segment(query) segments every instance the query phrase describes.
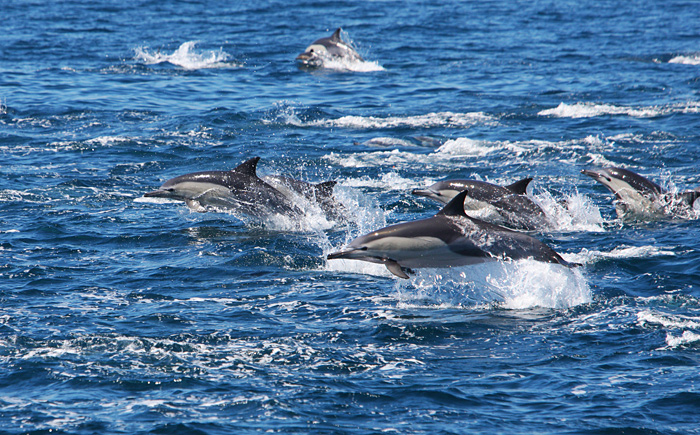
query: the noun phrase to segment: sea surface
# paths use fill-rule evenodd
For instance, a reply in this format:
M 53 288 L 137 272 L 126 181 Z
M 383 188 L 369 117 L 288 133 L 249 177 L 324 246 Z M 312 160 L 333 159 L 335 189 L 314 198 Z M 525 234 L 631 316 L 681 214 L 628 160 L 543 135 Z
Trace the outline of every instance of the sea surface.
M 332 1 L 208 1 L 3 0 L 0 38 L 0 434 L 238 434 L 277 433 L 364 434 L 700 434 L 700 228 L 697 213 L 674 218 L 633 221 L 618 219 L 610 192 L 579 171 L 597 166 L 620 166 L 639 173 L 675 192 L 700 186 L 700 7 L 696 1 Z M 410 192 L 447 178 L 470 178 L 506 185 L 525 177 L 535 177 L 531 197 L 544 208 L 554 225 L 533 235 L 582 267 L 572 268 L 523 260 L 447 269 L 419 269 L 407 280 L 397 278 L 379 264 L 325 258 L 358 236 L 390 224 L 432 217 L 441 206 Z M 335 194 L 346 218 L 339 223 L 311 210 L 300 219 L 251 219 L 224 211 L 195 213 L 182 203 L 142 197 L 170 178 L 194 171 L 231 169 L 257 155 L 259 175 L 284 175 L 311 182 L 337 180 Z M 365 60 L 331 63 L 315 71 L 298 67 L 294 60 L 309 44 L 339 28 Z

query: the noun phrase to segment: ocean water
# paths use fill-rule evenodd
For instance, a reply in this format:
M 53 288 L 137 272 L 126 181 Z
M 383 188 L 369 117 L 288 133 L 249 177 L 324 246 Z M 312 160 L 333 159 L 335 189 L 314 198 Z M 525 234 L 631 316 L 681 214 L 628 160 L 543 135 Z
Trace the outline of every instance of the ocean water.
M 335 433 L 700 434 L 700 231 L 696 215 L 647 221 L 621 221 L 615 213 L 610 192 L 579 172 L 593 166 L 623 166 L 677 192 L 700 186 L 700 9 L 694 1 L 424 1 L 322 2 L 64 1 L 4 0 L 0 38 L 0 434 L 128 434 Z M 472 178 L 503 184 L 534 176 L 532 195 L 552 219 L 552 228 L 533 234 L 582 267 L 571 269 L 526 260 L 450 269 L 419 269 L 408 281 L 395 278 L 382 265 L 324 258 L 357 236 L 389 224 L 429 217 L 440 207 L 409 192 L 446 178 Z M 284 175 L 312 182 L 337 180 L 336 198 L 343 204 L 346 222 L 335 222 L 310 209 L 302 219 L 253 220 L 225 212 L 194 213 L 182 204 L 142 197 L 169 178 L 193 171 L 230 169 L 257 155 L 260 175 Z M 365 60 L 361 62 L 334 62 L 319 70 L 300 69 L 293 59 L 311 43 L 339 27 Z

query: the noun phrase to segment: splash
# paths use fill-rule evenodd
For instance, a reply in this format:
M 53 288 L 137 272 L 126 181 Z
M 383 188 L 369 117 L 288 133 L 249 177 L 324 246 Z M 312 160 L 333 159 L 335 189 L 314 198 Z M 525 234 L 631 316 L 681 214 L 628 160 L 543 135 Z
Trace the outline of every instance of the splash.
M 588 197 L 577 192 L 566 194 L 561 198 L 555 198 L 550 192 L 544 191 L 530 197 L 544 210 L 550 225 L 552 231 L 573 232 L 579 231 L 588 232 L 601 232 L 605 231 L 604 226 L 605 222 L 601 215 L 600 210 Z
M 164 63 L 169 63 L 180 67 L 187 70 L 193 70 L 215 68 L 232 68 L 239 67 L 242 65 L 229 61 L 230 55 L 221 50 L 215 51 L 196 52 L 194 49 L 198 41 L 189 41 L 180 45 L 178 49 L 171 54 L 164 54 L 159 51 L 151 52 L 146 47 L 139 47 L 135 49 L 135 60 L 144 62 L 149 65 Z
M 682 55 L 676 56 L 670 59 L 667 63 L 672 63 L 690 65 L 700 65 L 700 54 L 694 54 L 692 55 Z
M 447 306 L 471 308 L 475 306 L 489 306 L 494 305 L 509 309 L 525 309 L 537 307 L 564 309 L 593 301 L 590 288 L 580 269 L 530 260 L 496 261 L 477 265 L 444 269 L 420 269 L 405 287 L 398 289 L 398 299 L 405 304 L 413 304 L 417 301 L 421 304 L 431 306 Z
M 372 72 L 385 71 L 385 68 L 375 61 L 372 62 L 353 58 L 340 58 L 334 57 L 332 58 L 327 58 L 323 60 L 323 68 L 336 71 L 363 72 Z

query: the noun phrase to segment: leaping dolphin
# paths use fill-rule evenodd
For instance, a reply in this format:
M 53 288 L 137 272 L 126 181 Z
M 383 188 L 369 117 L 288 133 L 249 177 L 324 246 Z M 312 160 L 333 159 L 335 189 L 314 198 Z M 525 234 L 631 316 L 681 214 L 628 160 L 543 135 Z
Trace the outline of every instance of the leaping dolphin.
M 416 221 L 392 225 L 354 239 L 344 250 L 329 254 L 326 259 L 354 259 L 384 264 L 391 273 L 401 278 L 408 278 L 406 268 L 440 268 L 469 265 L 501 259 L 517 260 L 531 258 L 538 261 L 561 264 L 567 266 L 572 266 L 549 246 L 531 236 L 467 216 L 464 209 L 464 203 L 468 193 L 464 191 L 455 196 L 446 206 L 433 217 Z
M 438 182 L 424 189 L 414 189 L 412 194 L 426 197 L 445 204 L 454 198 L 457 194 L 466 190 L 468 192 L 464 203 L 466 211 L 491 211 L 489 218 L 483 217 L 494 223 L 510 228 L 531 231 L 544 228 L 548 225 L 547 217 L 543 210 L 526 195 L 528 186 L 533 179 L 528 177 L 507 186 L 501 186 L 481 181 L 457 179 L 447 180 Z
M 307 47 L 303 53 L 297 56 L 296 60 L 303 66 L 318 68 L 322 66 L 325 59 L 343 59 L 353 61 L 363 61 L 362 57 L 347 43 L 342 40 L 340 34 L 342 28 L 338 28 L 330 37 L 325 37 L 317 40 Z
M 582 173 L 591 177 L 609 189 L 616 196 L 616 212 L 620 218 L 633 217 L 675 215 L 695 209 L 700 209 L 700 187 L 693 190 L 683 192 L 679 194 L 673 194 L 655 183 L 640 175 L 629 170 L 617 167 L 609 168 L 583 169 Z
M 186 174 L 167 180 L 158 190 L 146 193 L 144 197 L 156 197 L 184 201 L 190 209 L 197 211 L 205 211 L 209 208 L 219 208 L 235 210 L 254 217 L 263 217 L 279 214 L 290 216 L 298 216 L 304 213 L 282 193 L 257 176 L 256 170 L 260 157 L 254 157 L 241 164 L 231 171 L 205 171 Z

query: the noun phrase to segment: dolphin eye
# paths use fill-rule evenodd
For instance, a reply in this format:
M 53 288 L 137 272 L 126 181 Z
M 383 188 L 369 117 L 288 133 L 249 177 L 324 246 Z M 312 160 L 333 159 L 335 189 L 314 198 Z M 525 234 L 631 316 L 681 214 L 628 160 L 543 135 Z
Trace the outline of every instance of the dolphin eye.
M 364 246 L 360 248 L 358 249 L 362 251 L 367 251 L 368 249 L 368 247 L 366 246 Z

